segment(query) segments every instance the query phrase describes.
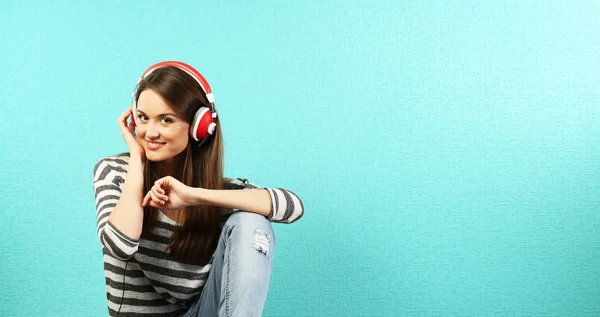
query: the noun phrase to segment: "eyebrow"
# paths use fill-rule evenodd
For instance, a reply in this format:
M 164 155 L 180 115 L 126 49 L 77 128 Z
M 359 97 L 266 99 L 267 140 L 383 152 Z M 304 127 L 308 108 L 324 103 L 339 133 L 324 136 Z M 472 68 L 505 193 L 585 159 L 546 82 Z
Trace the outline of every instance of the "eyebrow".
M 161 116 L 170 116 L 177 117 L 177 115 L 172 113 L 165 113 L 157 115 L 160 117 Z M 141 113 L 145 115 L 147 114 L 141 110 L 137 109 L 139 110 L 137 111 Z

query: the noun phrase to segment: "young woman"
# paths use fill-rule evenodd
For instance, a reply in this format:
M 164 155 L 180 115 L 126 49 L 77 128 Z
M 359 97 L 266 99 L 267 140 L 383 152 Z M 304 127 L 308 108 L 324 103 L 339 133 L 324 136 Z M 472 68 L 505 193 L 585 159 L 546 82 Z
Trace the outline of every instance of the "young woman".
M 279 188 L 259 188 L 242 178 L 223 178 L 223 144 L 219 118 L 214 107 L 214 99 L 207 81 L 191 66 L 181 62 L 169 61 L 151 66 L 141 77 L 136 88 L 132 107 L 123 112 L 118 121 L 121 133 L 129 149 L 128 153 L 103 158 L 95 164 L 94 175 L 98 234 L 102 245 L 109 314 L 115 316 L 261 316 L 269 284 L 275 241 L 271 222 L 292 223 L 303 216 L 303 202 L 291 191 Z M 131 115 L 133 122 L 126 124 Z

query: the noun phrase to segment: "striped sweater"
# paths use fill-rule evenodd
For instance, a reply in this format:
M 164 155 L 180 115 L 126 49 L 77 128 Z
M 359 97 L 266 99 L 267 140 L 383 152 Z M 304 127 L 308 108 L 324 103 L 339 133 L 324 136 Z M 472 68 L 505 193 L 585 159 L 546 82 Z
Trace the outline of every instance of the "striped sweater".
M 205 265 L 194 265 L 177 262 L 165 249 L 177 223 L 160 212 L 156 225 L 151 234 L 139 239 L 132 239 L 117 229 L 108 219 L 119 199 L 128 168 L 128 156 L 113 156 L 99 160 L 94 167 L 93 185 L 95 193 L 97 220 L 97 233 L 102 246 L 109 316 L 115 316 L 121 305 L 119 316 L 182 316 L 198 298 L 212 265 L 212 259 Z M 269 192 L 272 202 L 272 210 L 268 219 L 273 222 L 292 223 L 303 216 L 303 204 L 299 197 L 290 191 L 279 188 L 265 188 Z M 254 189 L 258 187 L 241 178 L 234 178 L 227 184 L 226 189 Z M 230 214 L 238 210 L 221 208 L 224 222 Z

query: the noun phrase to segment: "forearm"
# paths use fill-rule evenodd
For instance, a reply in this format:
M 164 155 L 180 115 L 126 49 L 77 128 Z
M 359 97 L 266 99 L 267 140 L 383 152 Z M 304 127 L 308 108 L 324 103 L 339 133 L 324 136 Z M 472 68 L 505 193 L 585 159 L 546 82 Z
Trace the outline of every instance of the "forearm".
M 201 188 L 192 188 L 191 193 L 192 205 L 212 205 L 258 213 L 268 218 L 272 209 L 271 197 L 269 193 L 266 189 L 238 190 L 212 190 Z
M 141 205 L 143 197 L 144 175 L 143 176 L 144 164 L 141 158 L 130 157 L 129 164 L 123 187 L 123 190 L 117 204 L 111 214 L 109 218 L 110 223 L 120 231 L 132 239 L 139 239 L 142 231 L 143 221 L 143 208 Z

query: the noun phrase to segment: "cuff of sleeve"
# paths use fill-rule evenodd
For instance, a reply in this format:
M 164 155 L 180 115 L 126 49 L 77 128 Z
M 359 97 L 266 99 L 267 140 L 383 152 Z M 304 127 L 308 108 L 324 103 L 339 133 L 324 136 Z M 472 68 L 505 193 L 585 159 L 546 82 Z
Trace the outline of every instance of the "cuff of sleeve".
M 275 211 L 277 210 L 277 202 L 275 194 L 271 188 L 264 188 L 269 192 L 271 199 L 271 208 L 269 216 L 267 218 L 269 219 L 273 219 L 275 215 Z
M 115 226 L 109 221 L 107 221 L 107 225 L 109 225 L 114 232 L 119 235 L 120 238 L 132 244 L 137 244 L 139 243 L 139 239 L 135 239 L 131 238 L 122 232 Z

